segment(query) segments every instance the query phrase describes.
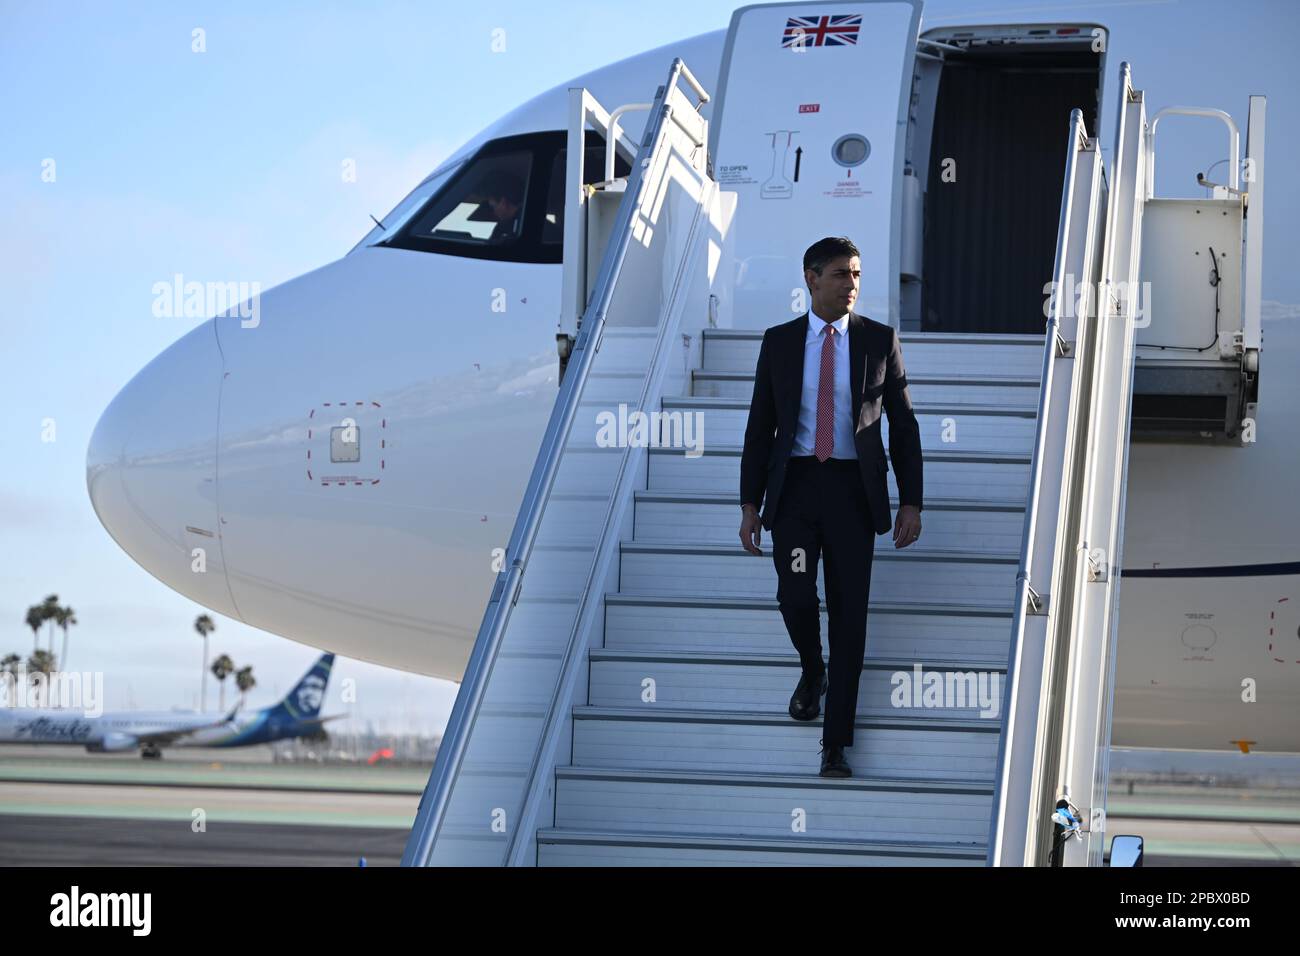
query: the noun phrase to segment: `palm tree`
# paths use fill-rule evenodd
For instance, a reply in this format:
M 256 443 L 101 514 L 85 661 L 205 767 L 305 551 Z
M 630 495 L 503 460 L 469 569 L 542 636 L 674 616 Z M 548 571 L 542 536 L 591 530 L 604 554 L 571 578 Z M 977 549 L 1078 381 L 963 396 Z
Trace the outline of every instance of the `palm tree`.
M 20 655 L 11 653 L 0 659 L 0 674 L 8 685 L 8 699 L 10 707 L 17 707 L 17 696 L 18 666 L 22 660 Z
M 26 616 L 26 624 L 33 630 L 34 638 L 34 644 L 33 651 L 39 649 L 39 629 L 43 624 L 45 619 L 41 605 L 33 605 L 28 608 Z
M 239 669 L 235 675 L 236 684 L 240 692 L 240 702 L 242 707 L 247 692 L 257 685 L 252 673 L 252 666 L 250 665 Z
M 215 630 L 215 625 L 209 615 L 203 614 L 197 617 L 194 625 L 196 630 L 202 638 L 204 647 L 203 658 L 203 665 L 201 673 L 201 698 L 200 711 L 206 711 L 206 678 L 208 670 L 208 635 Z
M 229 675 L 235 671 L 234 661 L 227 655 L 223 654 L 214 661 L 211 667 L 211 672 L 219 682 L 220 693 L 219 702 L 219 710 L 224 711 L 224 682 Z
M 28 673 L 42 673 L 48 678 L 44 682 L 46 695 L 48 695 L 49 684 L 48 677 L 55 670 L 56 662 L 52 653 L 42 649 L 37 649 L 29 658 L 27 664 Z M 48 698 L 41 703 L 48 706 Z
M 62 653 L 60 657 L 61 669 L 66 670 L 67 662 L 66 658 L 67 650 L 68 628 L 78 623 L 74 609 L 70 607 L 60 607 L 54 617 L 55 622 L 63 631 Z
M 43 620 L 50 622 L 49 641 L 49 653 L 53 659 L 54 629 L 54 622 L 56 615 L 60 608 L 57 595 L 53 594 L 47 596 L 40 608 Z

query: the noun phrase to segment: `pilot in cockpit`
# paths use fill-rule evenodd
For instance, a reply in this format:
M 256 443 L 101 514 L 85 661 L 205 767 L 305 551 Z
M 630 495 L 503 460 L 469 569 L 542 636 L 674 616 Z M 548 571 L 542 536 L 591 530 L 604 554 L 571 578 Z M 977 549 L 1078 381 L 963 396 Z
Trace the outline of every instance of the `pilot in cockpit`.
M 501 244 L 518 238 L 520 215 L 522 209 L 523 189 L 523 182 L 512 173 L 500 171 L 484 186 L 485 205 L 496 220 L 496 225 L 487 240 L 488 244 Z

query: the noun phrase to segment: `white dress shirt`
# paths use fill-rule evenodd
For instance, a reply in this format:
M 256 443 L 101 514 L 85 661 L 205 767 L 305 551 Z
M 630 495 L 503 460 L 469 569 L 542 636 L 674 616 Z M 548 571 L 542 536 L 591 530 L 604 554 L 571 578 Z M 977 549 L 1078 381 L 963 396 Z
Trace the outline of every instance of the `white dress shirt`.
M 805 342 L 803 379 L 801 401 L 791 456 L 814 455 L 817 409 L 823 341 L 826 335 L 823 330 L 828 321 L 809 308 L 808 331 Z M 848 336 L 848 311 L 830 324 L 836 329 L 833 336 L 834 358 L 834 434 L 833 458 L 856 459 L 850 385 L 850 358 Z

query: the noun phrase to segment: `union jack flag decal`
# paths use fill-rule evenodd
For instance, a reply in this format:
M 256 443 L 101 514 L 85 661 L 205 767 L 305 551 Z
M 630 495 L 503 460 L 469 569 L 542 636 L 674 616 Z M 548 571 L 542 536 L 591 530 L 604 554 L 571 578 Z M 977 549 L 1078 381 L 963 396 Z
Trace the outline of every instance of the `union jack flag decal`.
M 856 45 L 862 20 L 861 15 L 830 15 L 832 16 L 794 17 L 788 18 L 782 39 L 782 48 L 824 46 L 841 46 Z

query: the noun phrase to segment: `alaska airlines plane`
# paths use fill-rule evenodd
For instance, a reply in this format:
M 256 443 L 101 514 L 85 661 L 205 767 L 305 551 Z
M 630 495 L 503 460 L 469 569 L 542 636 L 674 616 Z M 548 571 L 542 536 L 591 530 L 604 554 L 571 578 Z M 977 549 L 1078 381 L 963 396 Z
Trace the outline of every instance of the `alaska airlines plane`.
M 10 743 L 83 746 L 90 753 L 115 752 L 139 749 L 144 757 L 158 756 L 162 747 L 176 745 L 191 735 L 225 724 L 234 719 L 237 707 L 223 718 L 187 712 L 125 712 L 88 716 L 75 709 L 9 709 L 0 711 L 0 743 Z
M 334 657 L 333 653 L 325 653 L 280 703 L 238 718 L 238 705 L 224 717 L 180 712 L 125 712 L 88 716 L 71 709 L 0 709 L 0 743 L 48 744 L 84 746 L 90 753 L 117 752 L 139 749 L 143 758 L 157 758 L 164 747 L 238 747 L 301 736 L 319 728 L 324 722 L 337 717 L 319 717 Z
M 89 446 L 86 480 L 98 517 L 120 546 L 163 583 L 206 607 L 264 630 L 375 663 L 452 680 L 461 680 L 552 409 L 576 316 L 560 314 L 569 87 L 583 87 L 611 106 L 648 102 L 675 56 L 719 96 L 699 111 L 713 125 L 729 96 L 722 70 L 726 29 L 673 43 L 564 81 L 489 124 L 431 172 L 342 258 L 263 293 L 252 316 L 231 309 L 198 325 L 143 368 L 105 410 Z M 1120 62 L 1129 62 L 1155 108 L 1205 84 L 1207 61 L 1232 64 L 1216 74 L 1214 100 L 1244 118 L 1257 73 L 1248 47 L 1225 57 L 1214 7 L 1099 4 L 976 15 L 920 31 L 915 52 L 884 85 L 833 72 L 788 121 L 817 152 L 792 148 L 790 128 L 717 152 L 715 170 L 722 188 L 738 192 L 741 223 L 770 167 L 782 174 L 781 151 L 803 158 L 803 187 L 830 196 L 844 165 L 867 162 L 866 142 L 845 140 L 867 111 L 899 102 L 906 136 L 880 192 L 902 191 L 902 216 L 916 242 L 871 260 L 893 285 L 880 319 L 910 332 L 1044 332 L 1039 288 L 1052 263 L 1070 109 L 1081 109 L 1090 136 L 1102 128 L 1108 153 Z M 1267 356 L 1258 392 L 1262 438 L 1251 449 L 1134 442 L 1129 478 L 1113 741 L 1116 746 L 1233 749 L 1239 739 L 1272 751 L 1300 751 L 1300 646 L 1297 635 L 1300 522 L 1292 458 L 1300 440 L 1300 326 L 1266 322 Z M 779 257 L 736 254 L 732 327 L 760 329 L 791 319 L 789 293 L 802 279 L 791 259 L 820 236 L 790 235 Z M 956 148 L 975 193 L 953 207 L 931 173 Z M 889 202 L 845 215 L 840 230 L 856 240 L 889 218 Z M 1160 160 L 1207 170 L 1224 153 L 1216 141 L 1209 156 L 1170 143 Z M 588 130 L 587 181 L 604 180 L 604 139 Z M 1246 676 L 1259 680 L 1258 704 L 1216 704 Z M 1190 291 L 1211 322 L 1217 311 L 1217 281 Z M 635 153 L 619 140 L 612 176 L 626 176 Z M 828 92 L 846 83 L 860 85 L 860 95 L 842 109 Z M 1137 378 L 1167 351 L 1139 345 Z M 629 142 L 638 143 L 644 112 L 623 117 Z M 1190 414 L 1190 405 L 1164 401 L 1171 416 Z M 962 308 L 977 289 L 983 308 Z M 192 570 L 201 551 L 206 573 Z

